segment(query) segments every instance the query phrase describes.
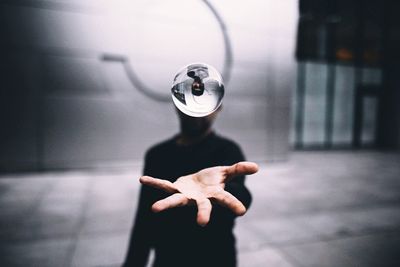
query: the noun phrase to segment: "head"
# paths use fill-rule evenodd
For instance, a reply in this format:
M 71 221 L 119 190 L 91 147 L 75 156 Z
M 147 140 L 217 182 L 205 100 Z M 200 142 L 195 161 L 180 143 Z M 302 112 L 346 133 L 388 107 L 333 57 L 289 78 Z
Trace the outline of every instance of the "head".
M 182 134 L 188 137 L 194 138 L 203 136 L 212 131 L 212 126 L 218 114 L 222 108 L 222 104 L 219 108 L 212 113 L 206 116 L 202 117 L 192 117 L 185 114 L 176 108 L 176 112 L 177 112 L 180 123 L 180 129 Z
M 224 93 L 224 86 L 222 78 L 219 72 L 213 67 L 204 63 L 193 63 L 180 69 L 175 76 L 171 90 L 172 97 L 180 122 L 181 136 L 185 139 L 200 139 L 211 132 L 213 123 L 218 113 L 221 109 L 221 104 Z
M 178 109 L 185 114 L 195 117 L 201 117 L 206 116 L 217 109 L 221 104 L 224 94 L 224 84 L 220 73 L 213 67 L 204 63 L 193 63 L 180 69 L 175 76 L 171 89 L 171 94 L 173 102 Z

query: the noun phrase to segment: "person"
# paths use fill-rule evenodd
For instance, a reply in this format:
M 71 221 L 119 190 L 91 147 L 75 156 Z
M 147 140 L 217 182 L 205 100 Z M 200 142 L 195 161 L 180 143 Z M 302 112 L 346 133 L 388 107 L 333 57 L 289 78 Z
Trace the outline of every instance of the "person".
M 233 232 L 234 222 L 236 217 L 244 214 L 251 204 L 252 197 L 245 185 L 245 175 L 257 172 L 258 168 L 257 164 L 250 162 L 246 162 L 243 154 L 238 144 L 215 133 L 212 126 L 221 107 L 215 111 L 206 117 L 191 117 L 176 109 L 180 123 L 180 133 L 167 140 L 152 147 L 146 152 L 143 175 L 140 179 L 141 187 L 137 212 L 125 260 L 123 267 L 141 267 L 147 266 L 150 250 L 154 248 L 155 256 L 152 267 L 200 267 L 236 267 L 236 255 L 235 238 Z

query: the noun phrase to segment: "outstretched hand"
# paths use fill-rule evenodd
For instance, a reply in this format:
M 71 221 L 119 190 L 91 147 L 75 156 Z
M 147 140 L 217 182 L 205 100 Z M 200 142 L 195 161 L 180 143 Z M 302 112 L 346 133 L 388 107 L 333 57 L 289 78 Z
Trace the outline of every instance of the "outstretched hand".
M 155 178 L 148 176 L 143 176 L 139 179 L 141 183 L 155 188 L 161 189 L 172 194 L 172 195 L 156 202 L 152 206 L 153 212 L 159 212 L 168 209 L 187 205 L 195 202 L 198 208 L 197 217 L 197 223 L 204 227 L 209 221 L 212 208 L 210 200 L 214 201 L 219 204 L 230 209 L 236 214 L 240 216 L 246 212 L 245 206 L 234 196 L 230 193 L 224 190 L 226 181 L 227 182 L 236 176 L 251 174 L 258 172 L 258 165 L 252 162 L 240 162 L 230 166 L 222 166 L 207 168 L 196 173 L 180 177 L 173 183 L 167 180 Z

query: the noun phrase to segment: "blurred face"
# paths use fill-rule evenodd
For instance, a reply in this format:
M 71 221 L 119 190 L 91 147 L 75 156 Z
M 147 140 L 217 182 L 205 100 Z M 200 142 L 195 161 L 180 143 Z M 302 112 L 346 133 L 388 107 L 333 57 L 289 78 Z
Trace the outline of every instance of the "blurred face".
M 204 135 L 206 133 L 211 130 L 213 122 L 214 122 L 218 112 L 219 112 L 219 109 L 207 116 L 203 117 L 192 117 L 187 115 L 176 109 L 178 116 L 180 121 L 181 133 L 189 137 L 195 137 Z

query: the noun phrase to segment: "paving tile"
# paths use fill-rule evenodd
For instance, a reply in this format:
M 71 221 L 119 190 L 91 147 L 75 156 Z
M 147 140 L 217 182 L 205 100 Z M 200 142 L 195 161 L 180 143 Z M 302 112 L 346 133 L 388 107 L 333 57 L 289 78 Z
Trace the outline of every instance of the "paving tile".
M 234 231 L 237 243 L 236 245 L 238 250 L 241 251 L 246 251 L 253 250 L 257 249 L 261 247 L 267 242 L 266 238 L 262 235 L 261 236 L 257 230 L 258 229 L 254 229 L 254 226 L 248 223 L 244 223 L 240 222 L 235 226 Z
M 347 226 L 352 232 L 357 233 L 370 233 L 400 230 L 400 207 L 387 206 L 385 207 L 372 208 L 357 210 L 353 210 L 345 213 L 344 219 Z
M 69 254 L 73 243 L 71 239 L 52 239 L 50 240 L 38 240 L 29 242 L 9 243 L 5 246 L 1 244 L 0 249 L 0 258 L 1 266 L 23 267 L 30 266 L 50 267 L 59 266 L 69 266 Z
M 125 233 L 121 234 L 101 235 L 100 234 L 93 236 L 85 237 L 87 236 L 81 236 L 78 240 L 72 261 L 72 266 L 80 267 L 103 266 L 119 264 L 123 262 L 127 248 L 129 237 L 130 236 Z
M 44 239 L 63 238 L 72 237 L 77 236 L 79 229 L 79 218 L 65 215 L 64 217 L 59 217 L 57 218 L 45 216 L 39 217 L 35 215 L 30 217 L 23 221 L 17 221 L 4 227 L 0 231 L 0 243 L 12 241 L 25 241 L 29 242 L 31 241 Z
M 278 250 L 269 247 L 266 247 L 255 250 L 238 253 L 238 267 L 263 267 L 267 266 L 280 267 L 293 267 L 296 265 L 292 265 L 285 256 L 281 254 Z
M 79 229 L 80 222 L 78 217 L 71 217 L 73 216 L 65 218 L 54 218 L 50 219 L 40 218 L 41 219 L 36 218 L 28 219 L 24 224 L 24 231 L 20 231 L 17 235 L 17 240 L 43 239 L 50 238 L 60 238 L 73 237 L 77 236 Z
M 125 232 L 129 233 L 133 225 L 134 217 L 135 213 L 133 211 L 128 213 L 122 212 L 116 211 L 118 212 L 111 212 L 102 214 L 98 214 L 95 216 L 89 216 L 85 217 L 82 226 L 80 233 L 83 234 L 91 234 L 101 232 L 121 232 L 125 231 Z
M 9 222 L 5 222 L 5 220 L 2 221 L 0 231 L 0 246 L 5 245 L 10 241 L 15 240 L 17 240 L 26 239 L 26 235 L 32 236 L 31 235 L 31 230 L 25 226 L 23 221 L 18 220 L 14 220 L 11 218 Z M 27 231 L 29 231 L 28 235 Z
M 36 211 L 37 215 L 44 217 L 63 217 L 61 218 L 75 217 L 81 215 L 83 212 L 86 200 L 81 198 L 54 197 L 49 198 L 45 197 L 41 202 Z
M 254 227 L 258 234 L 264 237 L 266 242 L 272 244 L 278 245 L 287 244 L 317 240 L 321 238 L 321 236 L 306 225 L 304 225 L 299 221 L 292 219 L 267 219 L 265 220 L 258 220 L 251 223 Z
M 317 242 L 315 243 L 303 244 L 281 248 L 284 254 L 294 262 L 296 262 L 299 266 L 308 267 L 331 267 L 344 266 L 348 267 L 363 266 L 358 264 L 358 262 L 354 262 L 352 258 L 348 256 L 339 250 L 335 248 L 335 246 L 326 242 Z
M 387 234 L 377 235 L 379 234 L 356 237 L 346 238 L 330 241 L 329 244 L 333 246 L 342 253 L 359 262 L 359 266 L 371 267 L 375 266 L 390 267 L 400 266 L 400 233 L 390 233 L 392 234 Z
M 60 198 L 73 199 L 77 198 L 80 199 L 84 197 L 88 192 L 88 188 L 90 184 L 94 177 L 90 177 L 88 173 L 80 176 L 75 173 L 71 173 L 71 177 L 56 177 L 56 181 L 47 194 L 48 199 L 55 198 Z
M 30 211 L 38 206 L 41 200 L 44 191 L 46 191 L 46 188 L 42 188 L 42 190 L 29 192 L 25 192 L 21 191 L 19 192 L 12 190 L 8 191 L 3 195 L 0 196 L 0 209 L 1 213 L 0 220 L 1 222 L 1 217 L 17 217 L 22 215 L 26 215 Z
M 125 214 L 132 214 L 135 212 L 137 204 L 136 200 L 132 200 L 131 197 L 126 197 L 125 200 L 122 198 L 118 198 L 114 199 L 110 198 L 93 198 L 89 200 L 85 213 L 87 217 L 91 217 L 102 216 L 105 214 L 112 214 L 117 212 Z
M 323 236 L 329 239 L 347 236 L 359 235 L 369 233 L 379 233 L 400 230 L 400 207 L 372 207 L 370 208 L 354 209 L 328 213 L 328 212 L 313 214 L 299 217 L 298 220 L 307 225 Z
M 105 214 L 119 212 L 122 214 L 132 214 L 135 212 L 137 204 L 139 188 L 139 185 L 134 185 L 130 184 L 130 180 L 124 179 L 114 179 L 110 178 L 108 179 L 102 178 L 93 182 L 90 189 L 88 200 L 88 205 L 86 211 L 86 215 L 89 217 L 97 216 L 101 216 Z
M 10 198 L 15 197 L 33 196 L 39 193 L 43 192 L 43 190 L 48 188 L 57 181 L 50 179 L 47 175 L 39 176 L 33 174 L 29 174 L 22 177 L 9 178 L 5 177 L 1 179 L 2 183 L 1 182 L 0 187 L 7 187 L 7 190 L 0 195 L 0 200 L 10 197 Z
M 351 234 L 352 229 L 350 229 L 345 219 L 346 214 L 343 214 L 343 212 L 332 212 L 330 213 L 326 212 L 324 213 L 319 213 L 313 214 L 303 215 L 297 218 L 301 222 L 320 234 L 322 236 L 329 238 L 344 236 Z

